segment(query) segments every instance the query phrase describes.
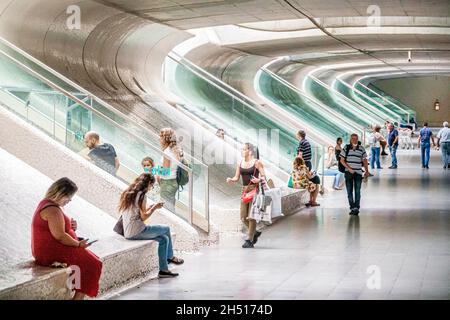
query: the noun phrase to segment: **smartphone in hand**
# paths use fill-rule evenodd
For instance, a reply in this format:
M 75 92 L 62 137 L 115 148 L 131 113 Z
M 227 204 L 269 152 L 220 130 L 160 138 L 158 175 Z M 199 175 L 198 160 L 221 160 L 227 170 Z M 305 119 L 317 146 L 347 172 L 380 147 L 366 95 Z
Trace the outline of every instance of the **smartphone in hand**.
M 89 246 L 98 241 L 98 239 L 97 239 L 95 240 L 94 240 L 87 242 L 88 247 Z

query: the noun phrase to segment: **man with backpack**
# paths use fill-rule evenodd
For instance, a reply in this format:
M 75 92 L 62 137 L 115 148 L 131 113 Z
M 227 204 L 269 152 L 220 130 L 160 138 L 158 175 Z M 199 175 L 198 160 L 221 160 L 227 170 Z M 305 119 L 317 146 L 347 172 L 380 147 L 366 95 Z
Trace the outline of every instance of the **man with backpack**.
M 358 135 L 354 133 L 351 135 L 350 142 L 342 150 L 340 156 L 339 171 L 345 173 L 345 178 L 347 193 L 350 209 L 350 215 L 359 215 L 361 193 L 360 193 L 363 177 L 368 178 L 369 174 L 367 155 L 364 147 L 363 147 L 358 139 Z M 363 174 L 362 168 L 364 166 L 365 171 Z

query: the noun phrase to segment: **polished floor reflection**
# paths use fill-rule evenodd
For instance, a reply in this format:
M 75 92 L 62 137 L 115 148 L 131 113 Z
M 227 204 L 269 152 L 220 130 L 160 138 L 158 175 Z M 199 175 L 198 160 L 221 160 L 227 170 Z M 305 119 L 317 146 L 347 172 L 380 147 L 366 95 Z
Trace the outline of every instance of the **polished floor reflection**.
M 363 184 L 362 199 L 362 209 L 359 217 L 352 217 L 348 215 L 345 191 L 334 192 L 321 200 L 321 206 L 317 209 L 304 210 L 265 229 L 255 249 L 241 249 L 242 236 L 224 238 L 218 247 L 203 248 L 199 253 L 185 256 L 186 264 L 175 269 L 181 273 L 180 278 L 153 280 L 112 298 L 117 299 L 352 299 L 450 299 L 450 170 L 443 171 L 438 152 L 433 152 L 429 170 L 421 169 L 418 151 L 399 151 L 399 170 L 389 170 L 386 157 L 382 165 L 386 168 L 376 173 L 368 182 Z

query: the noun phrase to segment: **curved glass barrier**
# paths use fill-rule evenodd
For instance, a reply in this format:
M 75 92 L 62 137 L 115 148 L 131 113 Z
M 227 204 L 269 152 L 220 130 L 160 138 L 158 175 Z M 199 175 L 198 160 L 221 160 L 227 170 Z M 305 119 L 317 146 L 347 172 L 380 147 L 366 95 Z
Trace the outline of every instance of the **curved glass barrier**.
M 141 160 L 148 156 L 154 159 L 156 167 L 162 164 L 163 153 L 157 145 L 150 143 L 158 138 L 155 134 L 142 127 L 85 91 L 80 91 L 78 86 L 73 84 L 44 65 L 22 52 L 16 51 L 5 42 L 0 41 L 0 101 L 9 109 L 22 117 L 73 151 L 87 158 L 88 149 L 84 146 L 84 133 L 93 130 L 98 132 L 103 143 L 108 143 L 114 146 L 121 164 L 116 173 L 116 177 L 127 183 L 131 183 L 143 170 L 141 166 Z M 189 181 L 180 192 L 177 192 L 176 199 L 161 199 L 161 195 L 154 192 L 152 197 L 154 201 L 162 200 L 168 203 L 174 201 L 175 205 L 167 208 L 185 220 L 209 232 L 209 220 L 208 167 L 194 158 L 186 155 L 189 165 L 185 166 L 176 159 L 170 158 L 189 173 Z M 158 171 L 155 167 L 155 174 L 166 174 Z
M 385 121 L 388 120 L 397 124 L 399 123 L 400 117 L 394 113 L 390 112 L 386 112 L 385 108 L 381 108 L 375 103 L 360 93 L 355 92 L 351 86 L 337 78 L 334 82 L 334 86 L 336 90 L 352 101 L 364 107 L 366 111 L 370 114 L 375 117 L 379 117 Z
M 266 70 L 261 70 L 258 82 L 258 88 L 261 94 L 281 108 L 292 114 L 293 117 L 300 119 L 321 132 L 328 140 L 335 141 L 337 137 L 341 137 L 345 140 L 348 140 L 351 133 L 355 131 L 355 128 L 343 122 L 338 120 L 331 114 L 321 106 L 310 99 L 292 86 L 288 85 Z M 362 134 L 362 128 L 358 128 L 359 133 Z
M 296 132 L 288 129 L 274 119 L 270 118 L 260 111 L 261 106 L 257 105 L 241 94 L 234 92 L 234 88 L 229 88 L 218 79 L 201 71 L 198 67 L 190 65 L 187 61 L 169 55 L 165 62 L 165 83 L 169 90 L 183 100 L 185 104 L 179 106 L 188 114 L 207 125 L 213 130 L 224 129 L 226 135 L 238 144 L 248 141 L 260 147 L 260 157 L 273 164 L 273 169 L 280 168 L 285 172 L 282 176 L 286 179 L 288 174 L 291 170 L 293 160 L 295 156 L 298 142 L 295 136 Z
M 333 90 L 324 83 L 314 77 L 308 76 L 305 80 L 306 90 L 312 94 L 320 101 L 340 114 L 347 119 L 357 122 L 360 127 L 367 127 L 372 124 L 377 123 L 383 123 L 382 119 L 378 117 L 374 117 L 361 110 L 361 106 L 351 101 L 346 101 L 347 98 L 338 92 Z
M 365 86 L 381 97 L 388 101 L 392 104 L 403 110 L 408 113 L 409 113 L 410 117 L 409 122 L 414 122 L 416 118 L 416 111 L 412 109 L 411 108 L 400 101 L 391 96 L 373 84 L 371 83 Z
M 382 105 L 396 114 L 401 118 L 403 124 L 404 123 L 408 123 L 410 118 L 409 112 L 405 110 L 381 96 L 369 88 L 362 84 L 358 82 L 357 81 L 354 85 L 355 89 L 356 89 L 365 95 L 370 98 L 378 104 Z

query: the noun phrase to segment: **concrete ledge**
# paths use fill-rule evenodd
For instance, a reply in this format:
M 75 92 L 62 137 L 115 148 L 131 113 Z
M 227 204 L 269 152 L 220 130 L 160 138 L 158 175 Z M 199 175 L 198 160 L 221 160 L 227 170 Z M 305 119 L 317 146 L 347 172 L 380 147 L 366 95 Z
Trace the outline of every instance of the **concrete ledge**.
M 99 256 L 103 263 L 103 268 L 100 280 L 100 286 L 99 297 L 111 290 L 114 290 L 128 283 L 137 279 L 157 277 L 158 268 L 157 241 L 132 241 L 126 240 L 118 236 L 112 236 L 108 239 L 104 239 L 108 244 L 98 248 L 92 248 L 92 251 Z M 17 299 L 24 300 L 37 299 L 41 300 L 46 299 L 71 299 L 71 292 L 67 287 L 67 281 L 71 271 L 69 267 L 60 269 L 44 267 L 36 265 L 33 260 L 15 268 L 5 276 L 0 287 L 0 300 L 6 300 Z
M 0 299 L 64 299 L 70 297 L 66 284 L 69 269 L 56 269 L 37 266 L 33 261 L 31 253 L 31 225 L 32 217 L 36 207 L 52 180 L 0 148 L 0 178 L 2 189 L 0 196 L 0 224 L 2 228 L 0 235 Z M 135 279 L 150 276 L 158 271 L 157 243 L 153 241 L 129 241 L 116 234 L 112 230 L 116 220 L 112 217 L 78 196 L 75 196 L 71 202 L 64 208 L 65 213 L 78 222 L 77 235 L 87 238 L 100 240 L 88 248 L 102 260 L 104 264 L 100 281 L 100 294 L 104 293 Z
M 114 178 L 85 159 L 57 142 L 35 127 L 4 107 L 0 104 L 0 135 L 7 137 L 14 135 L 14 139 L 1 139 L 0 147 L 16 157 L 23 160 L 29 165 L 52 179 L 56 179 L 66 176 L 75 181 L 79 187 L 79 195 L 114 218 L 118 218 L 117 206 L 122 192 L 127 186 L 119 180 Z M 180 251 L 193 251 L 198 250 L 199 242 L 198 232 L 184 220 L 163 208 L 152 214 L 151 224 L 167 224 L 173 232 L 177 234 L 177 239 L 174 245 Z

